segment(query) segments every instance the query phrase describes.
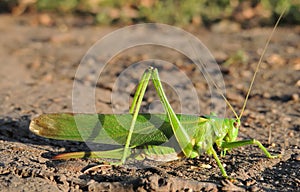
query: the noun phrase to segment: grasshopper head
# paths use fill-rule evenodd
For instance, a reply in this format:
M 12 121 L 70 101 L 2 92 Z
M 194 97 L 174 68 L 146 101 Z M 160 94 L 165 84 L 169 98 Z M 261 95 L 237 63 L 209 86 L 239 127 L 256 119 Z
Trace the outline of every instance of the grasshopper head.
M 224 139 L 225 139 L 226 142 L 231 142 L 236 141 L 237 135 L 238 137 L 238 132 L 240 125 L 240 119 L 233 119 L 230 121 L 230 125 L 228 131 L 228 132 Z

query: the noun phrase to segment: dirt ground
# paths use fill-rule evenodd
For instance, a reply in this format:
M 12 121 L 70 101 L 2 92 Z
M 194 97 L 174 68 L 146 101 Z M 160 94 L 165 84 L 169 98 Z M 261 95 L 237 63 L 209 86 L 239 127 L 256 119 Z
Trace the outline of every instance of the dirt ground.
M 99 164 L 98 159 L 80 159 L 61 161 L 51 159 L 54 155 L 67 151 L 80 151 L 88 148 L 84 143 L 46 139 L 35 135 L 28 130 L 30 119 L 39 114 L 45 113 L 72 112 L 72 91 L 75 73 L 82 57 L 91 46 L 102 37 L 119 28 L 117 27 L 99 27 L 88 25 L 87 21 L 71 18 L 56 18 L 54 25 L 45 26 L 39 23 L 36 15 L 24 15 L 20 17 L 12 17 L 8 15 L 0 15 L 0 52 L 1 58 L 0 105 L 0 191 L 170 191 L 300 191 L 300 99 L 300 26 L 280 26 L 276 31 L 258 75 L 243 117 L 238 139 L 254 138 L 262 142 L 272 154 L 282 153 L 282 157 L 278 159 L 266 159 L 257 146 L 248 146 L 235 149 L 221 159 L 229 175 L 236 180 L 232 182 L 222 179 L 220 172 L 213 158 L 204 154 L 198 158 L 155 164 L 151 167 L 143 168 L 128 166 L 103 167 L 87 173 L 82 172 L 89 167 Z M 239 111 L 242 106 L 254 69 L 266 40 L 272 28 L 256 28 L 245 30 L 216 26 L 210 30 L 195 28 L 186 29 L 201 39 L 219 63 L 234 57 L 238 50 L 242 50 L 248 59 L 243 63 L 238 61 L 226 66 L 221 65 L 229 102 Z M 153 56 L 174 63 L 192 79 L 200 98 L 201 114 L 209 114 L 209 95 L 206 90 L 207 86 L 199 71 L 185 63 L 190 62 L 181 55 L 167 50 L 159 50 L 146 47 L 120 53 L 117 58 L 112 60 L 103 74 L 103 80 L 96 85 L 96 107 L 98 113 L 112 113 L 110 95 L 114 81 L 119 73 L 133 63 Z M 150 89 L 144 100 L 145 108 L 151 108 L 151 102 L 156 100 Z M 176 95 L 167 90 L 167 95 L 177 112 Z M 134 87 L 136 82 L 128 82 L 130 87 Z M 81 80 L 89 83 L 89 76 Z M 134 74 L 137 80 L 142 74 Z M 163 73 L 168 68 L 159 69 Z M 229 111 L 228 118 L 233 115 Z

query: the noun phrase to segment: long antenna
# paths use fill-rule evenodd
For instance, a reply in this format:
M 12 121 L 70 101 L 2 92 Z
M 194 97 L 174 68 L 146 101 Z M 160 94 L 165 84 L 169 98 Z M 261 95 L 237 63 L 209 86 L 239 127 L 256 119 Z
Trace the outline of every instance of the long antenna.
M 260 58 L 255 70 L 255 72 L 252 79 L 246 96 L 245 99 L 240 115 L 238 116 L 236 112 L 233 107 L 225 96 L 222 92 L 221 88 L 218 86 L 207 71 L 205 67 L 206 66 L 204 62 L 200 59 L 202 58 L 198 58 L 198 60 L 203 68 L 205 70 L 203 70 L 209 79 L 213 84 L 214 85 L 221 96 L 232 111 L 237 119 L 240 120 L 242 116 L 246 106 L 250 93 L 252 88 L 259 68 L 261 64 L 267 49 L 269 45 L 275 31 L 277 27 L 287 8 L 288 7 L 285 7 L 278 19 L 266 43 Z M 194 45 L 193 47 L 193 43 L 190 43 L 195 54 L 196 54 L 196 51 Z
M 280 21 L 284 14 L 287 7 L 285 7 L 278 19 L 268 39 L 266 43 L 257 65 L 252 79 L 246 96 L 245 99 L 241 112 L 238 118 L 239 119 L 241 118 L 245 109 L 248 99 L 254 83 L 255 78 L 257 74 L 259 68 L 265 55 L 267 49 L 269 45 L 275 31 Z
M 206 69 L 207 68 L 205 63 L 202 61 L 200 57 L 198 57 L 198 62 L 202 65 L 200 66 L 204 69 L 203 70 L 209 79 L 209 81 L 211 81 L 217 90 L 218 92 L 232 111 L 236 117 L 238 120 L 239 118 L 236 112 L 233 107 L 225 96 L 222 92 L 221 88 L 220 88 L 212 78 L 211 76 Z M 192 42 L 189 43 L 193 46 L 192 47 L 194 54 L 196 54 L 196 50 Z

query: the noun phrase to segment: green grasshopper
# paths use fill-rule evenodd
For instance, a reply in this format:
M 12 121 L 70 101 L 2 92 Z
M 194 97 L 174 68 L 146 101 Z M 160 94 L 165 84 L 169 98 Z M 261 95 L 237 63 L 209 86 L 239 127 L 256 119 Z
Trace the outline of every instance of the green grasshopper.
M 78 152 L 74 152 L 57 155 L 54 159 L 84 158 L 82 157 L 118 159 L 120 164 L 124 164 L 129 157 L 137 160 L 150 159 L 160 161 L 172 161 L 183 157 L 192 158 L 199 157 L 203 151 L 213 156 L 221 172 L 223 177 L 227 178 L 228 176 L 213 146 L 216 145 L 221 152 L 221 156 L 225 155 L 227 150 L 247 145 L 257 145 L 268 158 L 276 158 L 280 156 L 276 155 L 271 155 L 265 147 L 258 141 L 254 139 L 243 140 L 237 141 L 238 131 L 241 123 L 240 122 L 244 110 L 258 70 L 272 36 L 284 12 L 280 16 L 266 44 L 263 52 L 258 63 L 241 111 L 239 116 L 233 109 L 233 108 L 226 98 L 220 91 L 219 87 L 214 83 L 208 73 L 206 72 L 212 82 L 233 112 L 236 118 L 219 118 L 213 114 L 204 116 L 176 114 L 172 108 L 165 94 L 156 68 L 150 67 L 145 71 L 139 83 L 136 91 L 128 114 L 73 114 L 69 113 L 43 114 L 32 120 L 30 126 L 30 130 L 34 133 L 43 137 L 61 140 L 83 141 L 87 142 L 104 143 L 116 143 L 123 146 L 120 148 L 104 151 Z M 139 112 L 144 95 L 150 79 L 151 79 L 162 104 L 166 114 L 140 114 Z M 163 145 L 174 135 L 181 151 L 177 152 L 174 147 Z

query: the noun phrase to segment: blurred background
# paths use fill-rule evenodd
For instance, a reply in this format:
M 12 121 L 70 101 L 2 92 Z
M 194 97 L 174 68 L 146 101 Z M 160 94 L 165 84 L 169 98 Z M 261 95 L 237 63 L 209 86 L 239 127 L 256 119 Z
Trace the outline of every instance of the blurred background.
M 281 23 L 294 24 L 300 24 L 300 0 L 234 0 L 166 0 L 162 1 L 156 0 L 0 0 L 0 13 L 9 13 L 15 16 L 21 16 L 29 13 L 42 14 L 41 23 L 47 25 L 51 25 L 55 23 L 51 18 L 51 14 L 57 13 L 62 16 L 69 15 L 77 16 L 84 19 L 86 23 L 90 24 L 105 25 L 123 25 L 134 24 L 144 22 L 157 22 L 180 26 L 186 26 L 191 24 L 196 25 L 209 27 L 213 24 L 223 20 L 227 20 L 233 22 L 238 23 L 241 28 L 245 28 L 264 25 L 273 25 L 276 19 L 285 6 L 288 12 Z

